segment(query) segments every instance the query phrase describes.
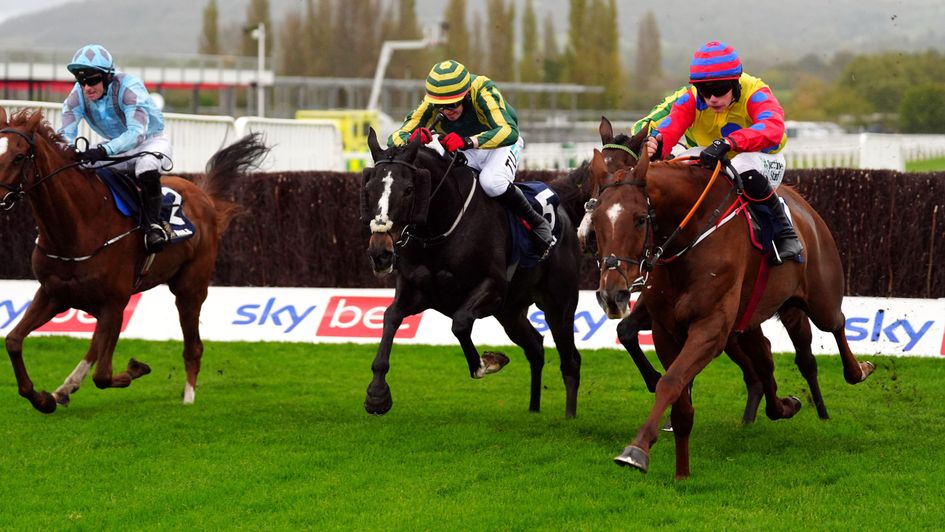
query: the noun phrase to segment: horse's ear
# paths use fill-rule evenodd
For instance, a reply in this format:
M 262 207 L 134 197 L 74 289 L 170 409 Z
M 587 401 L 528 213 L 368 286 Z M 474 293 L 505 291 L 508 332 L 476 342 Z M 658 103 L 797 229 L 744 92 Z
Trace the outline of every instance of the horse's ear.
M 645 146 L 646 140 L 649 133 L 650 125 L 648 122 L 638 133 L 632 136 L 629 144 L 629 148 L 639 153 L 642 151 L 646 151 Z
M 375 171 L 375 168 L 367 168 L 362 171 L 362 183 L 360 193 L 360 219 L 362 223 L 368 223 L 373 216 L 372 210 L 369 202 L 367 186 Z
M 608 144 L 612 143 L 614 137 L 613 132 L 612 124 L 606 117 L 602 116 L 601 118 L 601 122 L 599 126 L 599 133 L 603 144 Z
M 379 145 L 376 133 L 374 129 L 370 127 L 369 131 L 367 141 L 368 139 L 368 145 L 372 155 L 373 160 L 376 162 L 383 158 L 385 150 Z
M 640 180 L 645 180 L 646 175 L 650 161 L 650 157 L 646 148 L 645 143 L 640 150 L 640 159 L 632 170 L 633 178 Z
M 594 151 L 590 166 L 590 174 L 592 189 L 592 197 L 597 197 L 601 183 L 607 174 L 607 167 L 602 154 L 601 151 L 595 148 Z

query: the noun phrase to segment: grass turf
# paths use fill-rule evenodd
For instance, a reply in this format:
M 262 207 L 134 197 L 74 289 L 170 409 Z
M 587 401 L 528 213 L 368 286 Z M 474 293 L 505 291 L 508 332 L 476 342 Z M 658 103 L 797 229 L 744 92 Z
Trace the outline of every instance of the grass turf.
M 673 482 L 673 440 L 665 433 L 653 449 L 649 474 L 615 466 L 610 460 L 629 442 L 653 403 L 626 354 L 613 350 L 584 351 L 577 419 L 563 419 L 564 395 L 555 352 L 547 352 L 541 414 L 528 414 L 528 366 L 518 348 L 505 349 L 513 361 L 500 374 L 470 380 L 458 347 L 395 346 L 389 378 L 395 405 L 385 417 L 368 416 L 362 408 L 375 346 L 208 342 L 195 405 L 180 405 L 184 376 L 178 342 L 120 341 L 114 365 L 121 369 L 131 355 L 150 364 L 154 372 L 123 390 L 97 390 L 89 378 L 68 407 L 43 416 L 18 396 L 9 364 L 0 365 L 0 432 L 5 447 L 0 457 L 0 529 L 428 529 L 732 529 L 886 529 L 939 528 L 945 514 L 941 444 L 945 431 L 945 364 L 939 359 L 860 357 L 878 364 L 869 381 L 852 387 L 843 381 L 839 357 L 818 357 L 822 388 L 832 420 L 819 421 L 790 355 L 776 358 L 779 392 L 799 396 L 805 405 L 795 419 L 771 422 L 762 415 L 752 427 L 739 425 L 745 394 L 738 369 L 724 357 L 712 363 L 696 381 L 691 480 Z M 26 364 L 37 387 L 55 390 L 85 351 L 86 340 L 40 337 L 25 342 Z

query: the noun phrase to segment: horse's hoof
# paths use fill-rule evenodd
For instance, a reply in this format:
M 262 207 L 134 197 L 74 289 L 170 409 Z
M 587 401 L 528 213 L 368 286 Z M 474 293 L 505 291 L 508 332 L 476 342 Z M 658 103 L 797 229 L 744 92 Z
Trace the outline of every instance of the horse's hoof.
M 484 352 L 481 357 L 481 370 L 479 373 L 480 377 L 489 374 L 498 372 L 511 361 L 505 354 L 498 352 Z
M 620 455 L 614 458 L 614 462 L 620 466 L 628 466 L 633 467 L 644 473 L 648 472 L 649 457 L 647 452 L 637 446 L 631 445 L 626 447 Z
M 862 372 L 862 377 L 860 381 L 861 382 L 865 381 L 875 370 L 875 366 L 872 362 L 866 361 L 861 363 L 860 362 L 861 374 Z
M 128 373 L 134 378 L 138 378 L 145 375 L 151 373 L 151 368 L 145 363 L 138 361 L 132 357 L 129 361 L 127 369 Z
M 35 409 L 45 414 L 50 414 L 56 411 L 57 406 L 57 402 L 54 397 L 50 393 L 43 391 L 38 394 L 39 396 L 36 401 L 31 403 Z
M 784 400 L 793 407 L 793 411 L 790 415 L 784 417 L 793 417 L 801 408 L 802 404 L 798 397 L 790 396 Z
M 385 387 L 380 394 L 372 393 L 369 388 L 364 405 L 364 407 L 367 413 L 378 416 L 386 414 L 392 407 L 392 399 L 389 387 Z
M 58 405 L 66 407 L 70 404 L 70 394 L 61 394 L 55 393 L 52 394 Z

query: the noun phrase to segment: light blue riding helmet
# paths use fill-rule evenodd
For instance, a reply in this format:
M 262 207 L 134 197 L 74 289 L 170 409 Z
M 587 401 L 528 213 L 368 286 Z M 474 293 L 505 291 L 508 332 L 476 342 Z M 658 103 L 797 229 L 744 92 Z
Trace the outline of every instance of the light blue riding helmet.
M 96 44 L 89 44 L 77 50 L 72 59 L 72 62 L 67 65 L 67 69 L 74 74 L 77 72 L 85 70 L 97 70 L 105 74 L 114 74 L 114 64 L 112 56 L 104 46 Z

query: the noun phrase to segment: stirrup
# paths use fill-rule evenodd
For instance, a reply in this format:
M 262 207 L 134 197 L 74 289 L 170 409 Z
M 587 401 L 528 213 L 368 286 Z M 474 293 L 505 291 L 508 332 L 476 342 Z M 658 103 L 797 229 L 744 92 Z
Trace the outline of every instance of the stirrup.
M 152 223 L 148 227 L 145 236 L 145 246 L 148 251 L 156 253 L 161 251 L 169 242 L 170 236 L 166 227 L 161 224 Z

